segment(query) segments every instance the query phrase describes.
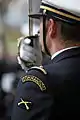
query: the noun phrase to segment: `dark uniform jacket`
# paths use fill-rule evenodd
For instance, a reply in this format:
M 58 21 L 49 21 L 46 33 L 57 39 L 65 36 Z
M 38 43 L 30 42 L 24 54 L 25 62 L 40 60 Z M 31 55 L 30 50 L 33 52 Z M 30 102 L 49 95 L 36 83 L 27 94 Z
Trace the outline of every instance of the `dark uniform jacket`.
M 79 117 L 80 113 L 80 47 L 76 48 L 75 48 L 67 50 L 61 53 L 54 58 L 49 64 L 42 67 L 35 67 L 30 69 L 27 73 L 19 82 L 17 89 L 16 98 L 14 104 L 13 112 L 12 116 L 12 120 L 52 120 L 67 119 L 67 120 Z

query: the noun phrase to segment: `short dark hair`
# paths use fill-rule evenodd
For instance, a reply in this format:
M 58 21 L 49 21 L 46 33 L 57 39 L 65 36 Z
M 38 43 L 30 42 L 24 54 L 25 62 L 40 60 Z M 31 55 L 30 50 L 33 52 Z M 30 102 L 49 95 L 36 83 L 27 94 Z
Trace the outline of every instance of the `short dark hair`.
M 70 40 L 74 42 L 79 42 L 80 40 L 80 24 L 73 24 L 75 25 L 63 22 L 60 22 L 61 26 L 61 33 L 62 39 L 66 41 L 66 40 Z

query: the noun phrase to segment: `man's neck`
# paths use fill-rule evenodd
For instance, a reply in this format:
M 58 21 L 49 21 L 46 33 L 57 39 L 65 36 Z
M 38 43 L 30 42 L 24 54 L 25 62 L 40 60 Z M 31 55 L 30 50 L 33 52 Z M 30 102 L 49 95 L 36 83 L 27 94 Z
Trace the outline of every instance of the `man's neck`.
M 53 43 L 52 47 L 50 51 L 51 51 L 51 56 L 57 52 L 64 49 L 73 47 L 78 46 L 80 46 L 80 42 L 76 42 L 78 43 L 71 41 L 67 40 L 69 41 L 64 41 L 66 42 L 62 41 L 59 43 L 60 42 Z
M 52 59 L 61 53 L 67 50 L 75 48 L 78 48 L 80 46 L 74 46 L 70 47 L 67 48 L 63 49 L 62 49 L 59 51 L 58 51 L 51 56 L 51 60 Z

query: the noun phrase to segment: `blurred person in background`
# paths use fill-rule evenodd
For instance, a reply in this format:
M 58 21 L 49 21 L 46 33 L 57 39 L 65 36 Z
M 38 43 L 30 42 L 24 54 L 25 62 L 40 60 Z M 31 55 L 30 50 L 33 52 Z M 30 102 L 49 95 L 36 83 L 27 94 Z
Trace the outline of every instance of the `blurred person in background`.
M 51 56 L 51 60 L 49 64 L 47 65 L 31 67 L 31 68 L 27 70 L 26 75 L 22 78 L 20 80 L 18 84 L 14 105 L 12 117 L 12 120 L 23 120 L 21 119 L 28 120 L 45 120 L 62 119 L 67 119 L 71 118 L 72 119 L 78 117 L 80 118 L 80 75 L 79 77 L 80 71 L 80 20 L 80 8 L 79 10 L 80 5 L 80 1 L 78 0 L 70 0 L 66 1 L 62 0 L 52 0 L 54 1 L 48 0 L 42 0 L 40 6 L 40 13 L 35 14 L 31 14 L 30 17 L 37 18 L 41 19 L 40 20 L 40 43 L 42 47 L 42 50 Z M 40 50 L 39 53 L 40 55 Z
M 18 64 L 14 62 L 10 61 L 12 62 L 8 63 L 7 62 L 5 59 L 3 63 L 5 64 L 3 64 L 1 63 L 2 68 L 1 71 L 2 71 L 0 81 L 0 112 L 1 110 L 0 115 L 0 120 L 9 120 L 11 119 L 11 115 L 13 106 L 13 102 L 15 97 L 16 88 L 21 75 L 25 75 L 24 74 L 22 70 Z

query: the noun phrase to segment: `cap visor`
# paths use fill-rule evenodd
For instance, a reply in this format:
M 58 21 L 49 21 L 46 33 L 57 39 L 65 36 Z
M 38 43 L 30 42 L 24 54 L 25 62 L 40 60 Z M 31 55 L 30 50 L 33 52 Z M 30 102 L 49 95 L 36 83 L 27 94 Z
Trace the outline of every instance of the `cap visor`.
M 36 15 L 36 13 L 32 13 L 32 14 L 27 15 L 32 18 L 39 19 L 41 18 L 39 17 L 45 16 L 45 15 L 41 13 L 37 13 Z

